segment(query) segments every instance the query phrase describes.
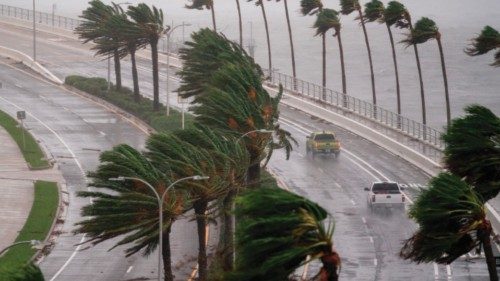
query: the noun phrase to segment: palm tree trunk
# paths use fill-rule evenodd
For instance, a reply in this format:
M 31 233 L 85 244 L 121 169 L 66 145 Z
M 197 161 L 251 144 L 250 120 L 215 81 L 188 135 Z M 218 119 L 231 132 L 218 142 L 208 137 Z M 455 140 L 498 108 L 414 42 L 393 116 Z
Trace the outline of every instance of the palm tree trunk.
M 211 9 L 212 19 L 214 32 L 217 32 L 216 23 L 215 15 L 214 6 L 213 2 L 212 1 Z
M 233 240 L 234 232 L 233 227 L 234 217 L 232 213 L 233 204 L 235 196 L 235 190 L 231 190 L 224 198 L 222 204 L 222 215 L 221 228 L 219 242 L 218 253 L 217 257 L 219 257 L 222 269 L 227 272 L 233 270 L 234 238 Z
M 292 67 L 293 83 L 293 89 L 296 90 L 296 69 L 295 58 L 294 49 L 292 32 L 289 14 L 287 0 L 284 0 L 284 4 L 286 15 L 287 24 L 289 36 L 291 52 Z
M 247 171 L 247 186 L 250 188 L 255 188 L 259 186 L 260 181 L 260 177 L 261 171 L 260 162 L 257 162 L 257 163 L 250 165 Z
M 339 50 L 341 66 L 342 80 L 342 89 L 343 103 L 344 107 L 347 107 L 347 99 L 346 94 L 347 96 L 346 83 L 346 77 L 344 59 L 343 46 L 341 38 L 341 34 L 340 30 L 337 30 L 337 35 L 336 35 L 338 40 Z
M 162 236 L 163 241 L 162 254 L 163 263 L 164 271 L 164 277 L 165 281 L 173 281 L 172 267 L 171 264 L 171 255 L 170 240 L 171 226 L 169 226 L 163 233 L 163 238 Z
M 499 281 L 496 267 L 495 258 L 493 255 L 490 237 L 491 231 L 491 229 L 484 230 L 480 229 L 479 231 L 478 229 L 478 236 L 480 239 L 485 253 L 487 266 L 489 271 L 490 281 Z
M 134 48 L 129 48 L 130 58 L 131 56 L 132 70 L 133 86 L 134 96 L 134 100 L 137 102 L 141 101 L 140 100 L 140 95 L 138 79 L 138 75 L 136 63 L 136 55 L 135 57 L 136 49 Z
M 377 103 L 376 95 L 375 82 L 371 52 L 371 50 L 365 25 L 363 15 L 361 9 L 358 9 L 359 16 L 362 27 L 364 33 L 365 43 L 367 48 L 368 54 L 370 71 L 371 75 L 372 94 L 372 98 L 374 107 L 374 111 L 373 112 L 375 118 L 377 115 L 376 107 Z
M 447 125 L 449 126 L 451 121 L 450 104 L 449 98 L 448 85 L 446 69 L 445 63 L 443 50 L 441 40 L 441 34 L 438 32 L 436 39 L 437 41 L 440 54 L 442 71 L 444 83 L 445 91 L 445 96 L 447 115 Z
M 239 0 L 236 0 L 237 10 L 238 14 L 239 26 L 239 43 L 242 48 L 243 46 L 243 31 L 242 20 L 240 4 Z
M 419 57 L 418 48 L 416 44 L 413 45 L 415 54 L 417 67 L 419 78 L 420 90 L 421 96 L 422 116 L 422 122 L 424 126 L 424 139 L 426 139 L 426 130 L 425 125 L 427 124 L 426 121 L 426 106 L 424 88 L 423 79 L 420 61 Z M 408 21 L 410 25 L 410 30 L 414 30 L 411 22 L 411 19 L 408 15 Z
M 322 99 L 325 100 L 326 100 L 326 57 L 326 34 L 324 33 L 320 36 L 322 36 L 322 88 L 323 86 L 322 95 Z
M 271 50 L 271 46 L 270 39 L 269 30 L 266 13 L 265 11 L 264 2 L 263 0 L 260 0 L 260 4 L 264 21 L 266 34 L 268 51 L 268 64 L 270 76 L 271 76 L 272 72 L 272 63 Z
M 198 255 L 198 281 L 207 281 L 207 255 L 206 246 L 207 242 L 206 231 L 207 222 L 206 218 L 207 202 L 199 200 L 193 205 L 195 211 L 197 227 L 199 252 Z
M 150 43 L 151 47 L 152 62 L 153 70 L 153 84 L 154 88 L 153 95 L 154 93 L 153 100 L 153 110 L 157 112 L 160 108 L 159 97 L 159 79 L 158 58 L 158 50 L 157 45 L 158 41 L 154 41 Z
M 397 104 L 397 112 L 399 116 L 398 115 L 397 127 L 401 129 L 401 103 L 400 90 L 399 77 L 397 61 L 396 55 L 395 46 L 392 33 L 390 26 L 390 25 L 386 24 L 388 31 L 389 36 L 392 50 L 392 54 L 395 73 L 396 84 Z
M 323 256 L 321 257 L 321 261 L 323 265 L 323 266 L 320 271 L 319 278 L 320 281 L 338 281 L 339 277 L 338 273 L 340 264 L 340 258 L 337 253 L 333 251 L 334 252 L 327 253 Z
M 114 64 L 115 70 L 116 88 L 117 90 L 121 90 L 122 86 L 121 77 L 121 70 L 120 57 L 117 49 L 115 49 L 114 52 Z

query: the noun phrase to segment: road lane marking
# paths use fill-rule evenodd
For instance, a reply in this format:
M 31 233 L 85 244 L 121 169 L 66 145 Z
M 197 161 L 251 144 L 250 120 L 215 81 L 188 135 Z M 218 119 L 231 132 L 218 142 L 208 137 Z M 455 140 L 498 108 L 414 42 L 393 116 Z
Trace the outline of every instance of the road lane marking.
M 374 240 L 372 236 L 369 236 L 369 239 L 371 243 L 374 243 Z
M 433 263 L 434 270 L 434 274 L 435 280 L 438 280 L 439 278 L 439 271 L 438 267 L 436 263 Z
M 127 270 L 126 272 L 127 274 L 130 273 L 133 268 L 133 266 L 130 266 Z
M 356 205 L 355 201 L 352 199 L 350 199 L 351 204 L 354 206 Z
M 367 224 L 366 218 L 364 217 L 362 217 L 362 220 L 364 224 Z
M 374 266 L 377 266 L 378 262 L 378 261 L 375 257 L 374 259 Z
M 318 166 L 318 170 L 322 173 L 324 173 L 324 170 L 319 167 Z
M 452 280 L 452 276 L 451 267 L 450 265 L 446 265 L 447 277 L 448 280 Z

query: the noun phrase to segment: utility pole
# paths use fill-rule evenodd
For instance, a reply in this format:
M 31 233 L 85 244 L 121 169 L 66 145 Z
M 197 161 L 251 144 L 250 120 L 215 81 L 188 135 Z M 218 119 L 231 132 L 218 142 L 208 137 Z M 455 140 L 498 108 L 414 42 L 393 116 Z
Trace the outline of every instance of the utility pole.
M 33 0 L 33 59 L 34 61 L 38 60 L 36 58 L 36 13 L 35 0 Z

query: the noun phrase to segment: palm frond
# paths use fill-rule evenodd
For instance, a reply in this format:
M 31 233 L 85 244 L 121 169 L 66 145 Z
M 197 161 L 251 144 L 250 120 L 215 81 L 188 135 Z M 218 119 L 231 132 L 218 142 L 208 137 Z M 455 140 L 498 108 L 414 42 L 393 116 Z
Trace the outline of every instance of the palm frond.
M 389 1 L 384 11 L 383 20 L 387 25 L 391 26 L 395 25 L 397 28 L 406 29 L 411 26 L 411 19 L 409 13 L 404 5 L 397 1 Z
M 377 0 L 373 0 L 365 4 L 364 17 L 365 22 L 383 21 L 384 13 L 384 9 L 385 11 L 384 5 L 381 1 Z
M 436 39 L 439 33 L 438 28 L 433 20 L 428 18 L 424 17 L 417 21 L 414 27 L 409 34 L 406 34 L 406 38 L 400 42 L 408 46 L 424 43 L 431 39 Z
M 327 9 L 327 8 L 322 10 L 317 14 L 317 18 L 312 28 L 316 28 L 316 36 L 321 35 L 323 35 L 332 28 L 334 31 L 334 37 L 340 31 L 341 25 L 338 12 L 332 9 Z
M 321 0 L 301 0 L 300 2 L 301 10 L 301 14 L 305 16 L 308 15 L 313 15 L 319 12 L 323 7 Z
M 479 35 L 471 40 L 472 41 L 469 47 L 465 49 L 465 53 L 471 56 L 475 56 L 480 55 L 487 53 L 492 50 L 500 49 L 500 34 L 499 32 L 490 26 L 485 26 Z M 495 61 L 490 65 L 494 66 L 498 66 L 500 63 L 500 50 L 495 54 Z
M 344 15 L 348 15 L 357 10 L 361 9 L 361 7 L 358 0 L 340 0 L 340 7 L 341 5 L 340 13 Z
M 190 0 L 190 4 L 186 4 L 185 7 L 185 8 L 190 9 L 194 9 L 201 10 L 204 8 L 208 9 L 209 10 L 211 9 L 213 4 L 213 0 Z

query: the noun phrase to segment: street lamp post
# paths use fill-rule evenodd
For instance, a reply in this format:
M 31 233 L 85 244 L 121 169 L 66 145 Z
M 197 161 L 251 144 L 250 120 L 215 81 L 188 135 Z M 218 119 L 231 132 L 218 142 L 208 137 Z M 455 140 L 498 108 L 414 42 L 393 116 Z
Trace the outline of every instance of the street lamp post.
M 168 27 L 167 25 L 165 32 L 167 39 L 167 58 L 166 87 L 166 115 L 168 116 L 170 115 L 169 86 L 169 79 L 170 59 L 170 37 L 172 33 L 176 28 L 180 27 L 191 26 L 191 24 L 182 22 L 184 23 L 181 24 L 173 27 L 169 25 Z
M 158 264 L 158 281 L 162 281 L 162 254 L 163 240 L 162 242 L 163 234 L 163 202 L 165 197 L 169 190 L 173 188 L 179 182 L 191 179 L 196 181 L 208 179 L 209 177 L 197 175 L 194 176 L 186 177 L 177 180 L 170 184 L 165 190 L 161 196 L 159 194 L 153 186 L 146 181 L 142 179 L 133 177 L 126 177 L 120 176 L 116 178 L 109 178 L 109 180 L 114 181 L 123 181 L 127 180 L 138 181 L 144 184 L 153 191 L 156 197 L 159 209 L 159 241 Z
M 33 60 L 36 61 L 36 13 L 35 0 L 33 0 Z
M 44 243 L 38 240 L 28 240 L 26 241 L 20 241 L 12 244 L 8 246 L 0 251 L 0 256 L 6 251 L 12 247 L 23 244 L 30 244 L 35 248 L 42 248 L 46 245 Z

